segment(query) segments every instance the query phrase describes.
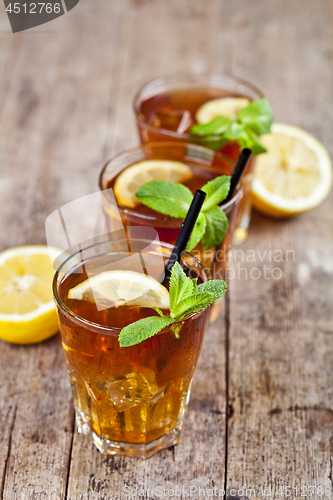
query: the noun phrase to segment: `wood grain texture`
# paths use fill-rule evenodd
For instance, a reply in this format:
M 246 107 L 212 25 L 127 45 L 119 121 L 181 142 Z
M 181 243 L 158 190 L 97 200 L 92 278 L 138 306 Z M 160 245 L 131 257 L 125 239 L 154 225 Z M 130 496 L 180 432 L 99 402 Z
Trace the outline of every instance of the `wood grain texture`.
M 329 493 L 332 487 L 333 394 L 331 381 L 333 370 L 332 304 L 333 240 L 328 228 L 332 226 L 332 194 L 325 203 L 308 214 L 286 222 L 272 222 L 258 215 L 253 218 L 251 235 L 243 250 L 244 263 L 240 254 L 234 264 L 235 272 L 242 268 L 240 279 L 232 280 L 230 288 L 230 300 L 229 403 L 235 411 L 228 423 L 227 472 L 228 488 L 243 486 L 258 489 L 271 487 L 272 498 L 281 498 L 277 492 L 286 492 L 286 487 L 296 488 L 312 486 L 322 486 Z M 263 82 L 265 91 L 271 100 L 277 120 L 293 123 L 308 130 L 318 137 L 333 153 L 331 121 L 332 69 L 332 58 L 328 59 L 332 41 L 324 30 L 329 17 L 326 2 L 308 3 L 301 10 L 299 2 L 292 0 L 284 11 L 279 1 L 257 2 L 255 9 L 246 14 L 240 14 L 240 2 L 234 2 L 232 7 L 244 24 L 234 39 L 234 46 L 249 46 L 257 56 L 255 63 L 249 54 L 235 49 L 233 73 L 251 75 L 251 81 Z M 271 274 L 274 268 L 281 268 L 281 279 L 274 279 Z M 253 249 L 260 252 L 262 260 L 257 253 L 255 262 L 250 262 Z M 275 262 L 279 254 L 283 255 L 283 262 Z M 268 266 L 266 274 L 270 279 L 264 278 L 264 266 Z M 303 493 L 310 496 L 310 491 L 303 489 Z M 256 280 L 249 278 L 251 271 Z M 316 490 L 313 496 L 320 498 Z
M 38 346 L 20 347 L 0 344 L 0 500 L 124 499 L 124 486 L 145 489 L 145 498 L 157 498 L 147 488 L 194 486 L 211 488 L 236 487 L 271 487 L 273 499 L 280 499 L 279 486 L 332 486 L 333 471 L 332 306 L 332 195 L 321 207 L 292 221 L 273 222 L 255 213 L 248 241 L 232 265 L 236 272 L 241 267 L 241 279 L 230 279 L 226 311 L 209 328 L 193 383 L 192 396 L 180 443 L 147 461 L 101 456 L 88 439 L 73 432 L 73 413 L 69 384 L 58 336 Z M 231 0 L 81 0 L 76 8 L 49 24 L 24 33 L 11 34 L 3 4 L 0 8 L 0 249 L 22 244 L 45 243 L 44 219 L 59 206 L 97 190 L 97 178 L 103 164 L 110 156 L 137 143 L 131 103 L 134 93 L 144 82 L 161 75 L 187 70 L 227 72 L 248 79 L 261 88 L 272 102 L 276 119 L 302 126 L 318 137 L 333 154 L 331 121 L 333 64 L 333 6 L 329 0 Z M 270 271 L 281 268 L 282 278 L 273 280 Z M 276 263 L 274 251 L 280 250 L 285 260 Z M 260 251 L 253 263 L 249 250 Z M 257 275 L 253 268 L 261 270 L 261 279 L 248 278 Z
M 64 495 L 68 473 L 74 418 L 70 387 L 61 350 L 60 337 L 57 337 L 38 346 L 10 346 L 3 344 L 0 356 L 1 374 L 0 397 L 1 405 L 0 409 L 1 455 L 2 489 L 3 499 L 30 499 L 57 498 Z

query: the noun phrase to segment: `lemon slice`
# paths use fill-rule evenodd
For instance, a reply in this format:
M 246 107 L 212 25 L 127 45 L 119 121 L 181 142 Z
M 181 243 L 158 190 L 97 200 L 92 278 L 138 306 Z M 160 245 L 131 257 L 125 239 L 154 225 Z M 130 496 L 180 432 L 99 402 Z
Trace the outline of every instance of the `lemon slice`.
M 117 200 L 120 205 L 133 208 L 140 203 L 135 195 L 136 193 L 142 185 L 152 180 L 165 180 L 177 183 L 181 183 L 184 182 L 193 176 L 191 169 L 185 164 L 180 162 L 167 160 L 146 160 L 135 164 L 127 168 L 118 176 L 114 186 L 114 192 Z
M 58 331 L 58 323 L 56 309 L 53 301 L 52 286 L 54 271 L 50 257 L 54 260 L 59 254 L 59 250 L 44 246 L 23 246 L 9 249 L 0 253 L 0 338 L 12 343 L 25 344 L 40 342 L 50 337 Z
M 100 299 L 107 302 L 110 307 L 117 307 L 123 305 L 145 307 L 157 307 L 163 309 L 169 309 L 169 291 L 155 279 L 144 274 L 132 271 L 107 271 L 96 275 L 86 280 L 68 291 L 68 299 L 84 300 L 94 302 Z
M 203 104 L 197 111 L 195 116 L 197 123 L 202 124 L 207 123 L 219 116 L 225 116 L 230 118 L 233 120 L 237 119 L 237 113 L 250 104 L 251 101 L 247 98 L 239 97 L 227 97 L 211 100 Z
M 252 190 L 253 196 L 253 204 L 256 209 L 266 215 L 276 218 L 289 217 L 309 210 L 320 204 L 327 197 L 332 185 L 332 164 L 326 148 L 314 137 L 300 128 L 287 124 L 275 123 L 272 127 L 272 134 L 262 136 L 262 141 L 268 152 L 259 156 L 256 161 L 255 173 Z

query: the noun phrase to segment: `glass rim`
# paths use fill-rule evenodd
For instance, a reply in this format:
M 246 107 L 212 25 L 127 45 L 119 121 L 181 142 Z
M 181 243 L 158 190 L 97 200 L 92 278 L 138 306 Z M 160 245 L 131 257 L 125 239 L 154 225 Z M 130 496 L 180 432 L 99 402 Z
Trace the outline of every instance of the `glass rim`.
M 104 192 L 108 190 L 103 184 L 103 176 L 107 169 L 110 163 L 137 151 L 143 150 L 147 148 L 165 147 L 166 146 L 171 148 L 180 147 L 184 148 L 188 146 L 194 149 L 204 151 L 208 151 L 209 153 L 222 159 L 233 169 L 235 165 L 232 159 L 222 153 L 210 149 L 200 145 L 186 142 L 174 141 L 161 141 L 157 142 L 146 143 L 123 151 L 108 160 L 103 167 L 99 177 L 98 185 L 102 195 L 106 197 L 108 201 L 113 204 L 113 200 Z M 152 221 L 169 221 L 170 217 L 163 214 L 157 215 L 152 215 L 142 214 L 134 208 L 126 207 L 115 202 L 118 209 L 125 213 L 144 220 L 147 222 Z M 221 205 L 221 209 L 225 211 L 235 204 L 242 195 L 242 190 L 240 187 L 229 201 Z M 131 165 L 128 165 L 120 171 L 124 170 Z M 174 220 L 183 220 L 174 218 Z
M 154 243 L 150 240 L 135 238 L 137 239 L 125 238 L 120 238 L 122 239 L 103 241 L 105 242 L 96 243 L 78 251 L 68 257 L 65 261 L 61 263 L 54 276 L 52 286 L 53 295 L 56 305 L 77 322 L 88 328 L 101 331 L 105 334 L 117 336 L 123 328 L 105 326 L 88 320 L 77 314 L 66 305 L 60 296 L 58 289 L 58 281 L 63 268 L 70 260 L 79 254 L 92 248 L 109 243 L 129 242 L 133 241 L 138 242 L 145 242 L 150 245 Z M 183 253 L 191 257 L 199 266 L 207 277 L 207 281 L 212 279 L 210 271 L 202 262 L 189 252 L 185 250 Z M 187 317 L 175 322 L 175 324 L 180 324 L 185 322 L 202 314 L 207 308 L 192 314 Z M 155 245 L 170 248 L 170 256 L 174 245 L 164 242 L 158 241 Z M 80 261 L 81 264 L 86 261 Z
M 153 79 L 141 86 L 134 96 L 132 102 L 132 106 L 135 116 L 135 118 L 138 124 L 143 124 L 148 129 L 153 132 L 160 131 L 163 135 L 174 138 L 190 139 L 192 137 L 198 137 L 194 134 L 184 133 L 180 134 L 175 131 L 169 130 L 162 127 L 158 127 L 148 122 L 148 121 L 144 116 L 143 118 L 139 116 L 140 111 L 138 106 L 142 93 L 146 90 L 155 85 L 161 85 L 165 84 L 166 86 L 171 83 L 175 83 L 179 80 L 188 78 L 191 79 L 196 78 L 200 79 L 215 80 L 224 79 L 246 87 L 258 95 L 259 99 L 264 97 L 263 92 L 256 86 L 250 82 L 244 79 L 231 74 L 210 72 L 205 73 L 193 72 L 180 72 L 166 75 Z M 217 136 L 213 134 L 205 136 L 206 139 L 211 139 Z M 159 95 L 159 93 L 155 93 L 150 96 Z

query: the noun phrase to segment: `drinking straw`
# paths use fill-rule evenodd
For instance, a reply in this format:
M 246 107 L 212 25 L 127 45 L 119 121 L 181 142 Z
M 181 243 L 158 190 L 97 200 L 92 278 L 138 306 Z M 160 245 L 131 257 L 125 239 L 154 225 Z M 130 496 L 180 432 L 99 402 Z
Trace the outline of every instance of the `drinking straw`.
M 252 152 L 249 148 L 244 148 L 241 152 L 238 159 L 231 176 L 230 189 L 227 198 L 220 203 L 220 206 L 224 204 L 230 200 L 234 194 L 235 191 L 244 171 L 247 164 L 251 156 Z
M 180 262 L 182 255 L 185 250 L 198 217 L 202 206 L 206 197 L 206 193 L 204 191 L 197 189 L 195 193 L 191 204 L 184 221 L 182 224 L 181 229 L 171 255 L 166 265 L 164 278 L 161 284 L 164 284 L 170 277 L 171 270 L 176 261 Z

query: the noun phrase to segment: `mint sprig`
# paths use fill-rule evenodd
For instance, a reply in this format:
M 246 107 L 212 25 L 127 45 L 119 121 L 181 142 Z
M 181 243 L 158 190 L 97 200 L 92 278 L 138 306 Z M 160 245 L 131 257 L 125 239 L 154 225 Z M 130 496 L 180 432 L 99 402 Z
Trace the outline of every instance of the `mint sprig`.
M 186 249 L 190 251 L 201 241 L 206 250 L 221 244 L 228 229 L 228 220 L 225 214 L 218 205 L 227 197 L 230 189 L 230 176 L 219 176 L 206 184 L 201 188 L 207 195 Z M 185 218 L 193 198 L 192 192 L 186 186 L 168 181 L 163 181 L 153 180 L 140 187 L 136 195 L 140 202 L 146 205 L 157 212 L 177 218 Z
M 190 133 L 201 137 L 200 144 L 205 145 L 213 150 L 217 151 L 224 147 L 229 141 L 237 141 L 242 148 L 247 148 L 251 149 L 253 155 L 257 155 L 267 151 L 263 144 L 259 141 L 259 135 L 270 133 L 273 120 L 272 112 L 270 104 L 267 98 L 263 98 L 253 102 L 238 112 L 236 120 L 232 120 L 228 117 L 218 116 L 210 122 L 205 124 L 196 124 L 192 126 Z
M 209 306 L 226 292 L 226 283 L 221 280 L 210 280 L 197 286 L 197 279 L 192 279 L 187 277 L 180 264 L 177 261 L 173 266 L 171 271 L 169 291 L 170 295 L 170 316 L 165 316 L 159 308 L 153 308 L 159 315 L 144 318 L 125 327 L 121 331 L 118 338 L 120 347 L 126 347 L 138 344 L 162 331 L 166 326 L 172 326 L 178 339 L 180 328 L 175 324 L 190 315 L 200 311 Z

